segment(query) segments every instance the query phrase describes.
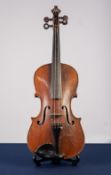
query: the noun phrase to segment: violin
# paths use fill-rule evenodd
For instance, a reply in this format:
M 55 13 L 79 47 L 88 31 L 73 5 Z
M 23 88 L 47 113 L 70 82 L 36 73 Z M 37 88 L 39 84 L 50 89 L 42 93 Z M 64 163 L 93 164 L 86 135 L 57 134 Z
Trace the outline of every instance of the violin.
M 39 113 L 36 117 L 32 117 L 32 122 L 28 132 L 27 141 L 28 147 L 30 151 L 34 154 L 38 155 L 45 158 L 54 158 L 54 157 L 58 158 L 69 159 L 74 157 L 78 155 L 82 150 L 84 146 L 84 133 L 81 124 L 81 118 L 76 117 L 72 112 L 71 107 L 71 102 L 72 98 L 77 98 L 78 75 L 76 70 L 72 66 L 65 64 L 61 63 L 60 56 L 60 24 L 66 25 L 68 22 L 68 17 L 66 16 L 60 17 L 59 15 L 61 11 L 56 5 L 52 10 L 52 14 L 53 14 L 52 18 L 46 17 L 44 19 L 45 25 L 44 23 L 44 28 L 47 29 L 52 28 L 53 32 L 52 53 L 52 62 L 49 64 L 43 65 L 36 70 L 34 76 L 35 93 L 35 97 L 40 98 L 41 104 L 41 108 Z

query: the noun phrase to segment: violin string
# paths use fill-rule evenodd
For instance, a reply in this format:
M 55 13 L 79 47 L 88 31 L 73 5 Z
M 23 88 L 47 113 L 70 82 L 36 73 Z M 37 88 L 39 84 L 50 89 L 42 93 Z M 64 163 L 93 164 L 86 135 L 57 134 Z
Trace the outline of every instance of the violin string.
M 55 28 L 54 31 L 54 49 L 53 47 L 54 51 L 52 52 L 54 52 L 53 56 L 54 56 L 53 60 L 54 59 L 53 74 L 54 75 L 53 80 L 53 110 L 54 122 L 55 124 L 55 93 L 56 79 L 56 64 L 55 51 L 56 47 L 55 49 L 56 44 L 55 41 L 56 43 L 55 36 Z

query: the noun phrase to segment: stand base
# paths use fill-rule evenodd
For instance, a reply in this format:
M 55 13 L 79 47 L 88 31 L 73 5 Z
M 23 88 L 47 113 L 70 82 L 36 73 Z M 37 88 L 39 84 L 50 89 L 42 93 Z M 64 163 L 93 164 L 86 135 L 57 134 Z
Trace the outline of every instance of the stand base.
M 49 161 L 51 161 L 53 164 L 58 165 L 59 165 L 61 160 L 63 161 L 72 162 L 70 163 L 74 166 L 77 166 L 78 162 L 79 164 L 80 159 L 79 155 L 77 155 L 73 158 L 68 159 L 64 159 L 63 156 L 59 155 L 61 156 L 57 156 L 48 158 L 40 157 L 39 154 L 38 156 L 36 152 L 33 156 L 33 160 L 34 162 L 37 166 L 41 166 L 42 162 Z

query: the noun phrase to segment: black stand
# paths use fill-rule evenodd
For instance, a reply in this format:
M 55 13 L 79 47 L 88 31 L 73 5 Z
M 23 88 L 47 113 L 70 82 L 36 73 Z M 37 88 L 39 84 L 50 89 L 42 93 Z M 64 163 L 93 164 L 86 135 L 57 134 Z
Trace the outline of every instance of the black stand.
M 53 164 L 58 165 L 59 165 L 61 160 L 63 161 L 72 162 L 70 163 L 74 166 L 78 166 L 77 165 L 80 160 L 80 159 L 78 155 L 73 158 L 67 159 L 65 159 L 61 156 L 49 157 L 45 158 L 47 157 L 40 157 L 39 154 L 38 156 L 36 152 L 33 156 L 33 160 L 34 162 L 37 166 L 41 166 L 41 163 L 47 161 L 51 161 Z

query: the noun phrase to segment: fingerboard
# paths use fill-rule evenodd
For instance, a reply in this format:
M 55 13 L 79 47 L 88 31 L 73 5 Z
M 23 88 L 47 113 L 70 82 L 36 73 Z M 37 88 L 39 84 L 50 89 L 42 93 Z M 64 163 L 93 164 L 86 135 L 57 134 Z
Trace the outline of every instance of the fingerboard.
M 59 27 L 54 27 L 53 30 L 53 41 L 52 56 L 51 72 L 51 98 L 56 99 L 61 99 L 62 97 L 62 90 L 61 75 L 61 70 L 60 55 L 60 42 L 59 31 Z

